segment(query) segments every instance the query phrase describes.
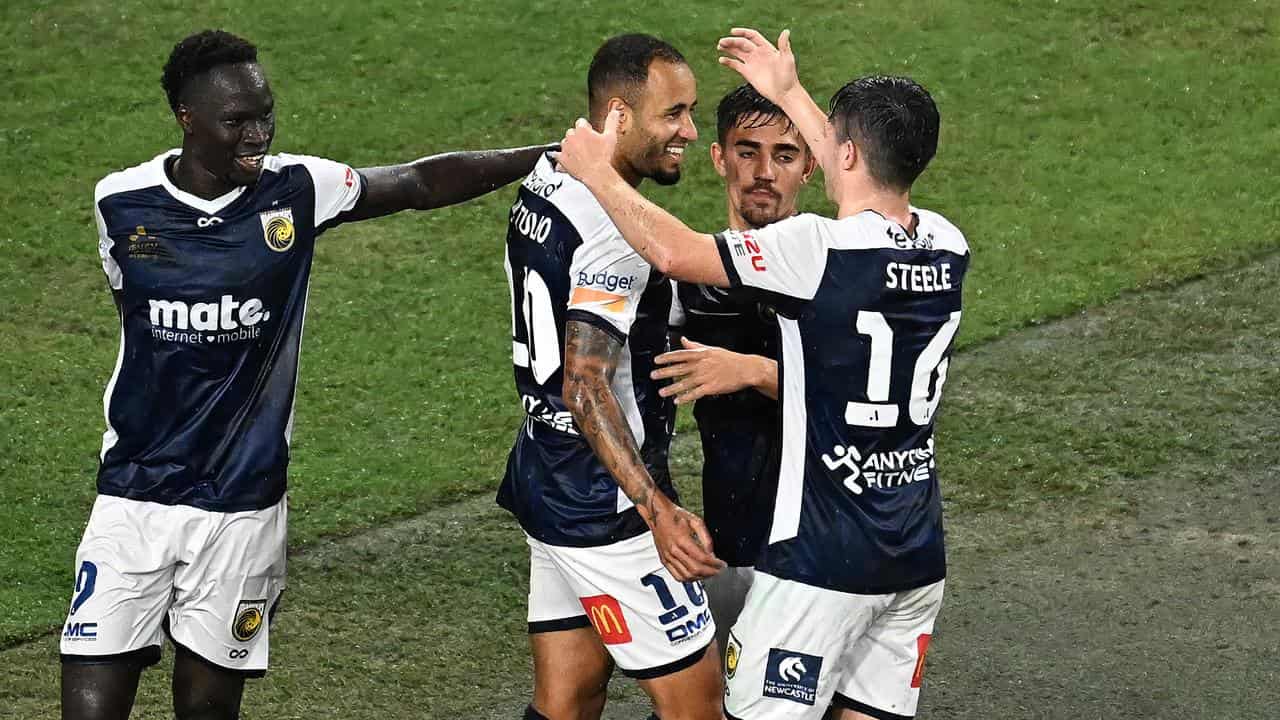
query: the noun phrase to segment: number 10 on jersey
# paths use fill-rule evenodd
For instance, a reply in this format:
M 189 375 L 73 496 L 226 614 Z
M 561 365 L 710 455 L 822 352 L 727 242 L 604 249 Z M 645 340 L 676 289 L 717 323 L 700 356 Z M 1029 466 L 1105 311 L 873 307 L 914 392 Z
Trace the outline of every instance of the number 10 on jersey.
M 530 369 L 536 381 L 540 386 L 553 376 L 561 364 L 560 339 L 549 289 L 541 274 L 530 268 L 519 268 L 520 274 L 514 273 L 509 256 L 503 260 L 509 284 L 512 290 L 512 312 L 513 362 L 515 366 Z

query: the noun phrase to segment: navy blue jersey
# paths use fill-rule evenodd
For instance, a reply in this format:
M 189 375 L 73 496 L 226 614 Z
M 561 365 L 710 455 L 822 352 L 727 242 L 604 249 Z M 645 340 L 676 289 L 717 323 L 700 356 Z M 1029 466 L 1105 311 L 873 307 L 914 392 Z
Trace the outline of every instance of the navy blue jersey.
M 703 455 L 702 484 L 704 517 L 717 556 L 733 567 L 753 566 L 766 537 L 774 499 L 779 428 L 777 403 L 752 387 L 737 392 L 697 399 L 693 412 L 699 430 Z M 676 283 L 676 300 L 672 314 L 673 334 L 740 353 L 778 359 L 777 326 L 774 310 L 761 302 L 762 293 L 746 289 L 731 290 L 683 282 Z
M 285 491 L 296 377 L 315 237 L 355 205 L 363 190 L 363 179 L 347 166 L 317 158 L 283 155 L 266 157 L 259 182 L 209 201 L 179 190 L 168 177 L 166 166 L 181 153 L 175 150 L 100 180 L 94 193 L 100 256 L 116 301 L 121 323 L 120 351 L 104 396 L 107 428 L 99 461 L 98 490 L 102 494 L 223 512 L 263 509 L 277 502 Z
M 849 593 L 884 594 L 922 586 L 946 577 L 941 504 L 935 456 L 934 422 L 961 313 L 961 286 L 969 261 L 968 245 L 960 231 L 936 213 L 913 209 L 918 221 L 914 235 L 871 210 L 836 221 L 806 213 L 753 232 L 726 232 L 717 236 L 723 262 L 732 284 L 759 288 L 792 298 L 779 305 L 782 423 L 779 480 L 768 543 L 756 567 L 775 576 Z
M 497 502 L 512 512 L 530 536 L 554 546 L 591 546 L 607 544 L 643 533 L 648 527 L 578 431 L 562 397 L 565 322 L 571 320 L 589 323 L 614 336 L 624 347 L 611 386 L 656 486 L 675 499 L 666 461 L 675 412 L 672 402 L 659 396 L 657 383 L 649 378 L 655 356 L 666 350 L 666 331 L 672 293 L 670 284 L 627 245 L 587 187 L 568 175 L 557 171 L 545 155 L 522 184 L 510 213 L 505 262 L 512 294 L 513 363 L 516 389 L 527 417 L 512 449 Z

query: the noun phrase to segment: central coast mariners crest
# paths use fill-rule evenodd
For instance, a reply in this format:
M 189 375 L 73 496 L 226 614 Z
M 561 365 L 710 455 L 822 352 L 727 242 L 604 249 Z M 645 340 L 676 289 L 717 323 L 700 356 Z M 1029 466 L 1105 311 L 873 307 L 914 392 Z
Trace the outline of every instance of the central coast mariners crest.
M 242 600 L 237 607 L 232 626 L 232 634 L 235 639 L 242 642 L 248 642 L 256 636 L 264 623 L 267 599 L 258 600 Z
M 262 224 L 265 242 L 270 249 L 277 252 L 285 252 L 292 247 L 295 237 L 295 230 L 291 207 L 278 210 L 265 211 L 258 214 Z
M 727 643 L 724 662 L 726 679 L 732 679 L 735 675 L 739 663 L 741 652 L 741 645 L 736 637 L 730 632 Z

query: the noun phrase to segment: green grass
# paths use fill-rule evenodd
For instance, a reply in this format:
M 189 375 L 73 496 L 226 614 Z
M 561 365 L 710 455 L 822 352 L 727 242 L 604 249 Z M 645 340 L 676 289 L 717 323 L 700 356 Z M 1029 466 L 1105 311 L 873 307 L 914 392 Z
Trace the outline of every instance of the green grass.
M 822 98 L 852 76 L 870 72 L 910 73 L 932 89 L 945 119 L 941 153 L 919 185 L 916 203 L 945 212 L 968 233 L 975 254 L 961 343 L 967 346 L 1143 288 L 1227 267 L 1277 245 L 1277 199 L 1260 181 L 1280 151 L 1280 109 L 1271 99 L 1280 11 L 1271 3 L 948 2 L 728 3 L 718 10 L 701 3 L 449 3 L 433 0 L 414 3 L 178 3 L 14 2 L 0 9 L 9 40 L 0 47 L 6 90 L 0 109 L 0 163 L 10 188 L 0 200 L 0 534 L 0 644 L 40 633 L 60 621 L 67 601 L 72 554 L 93 496 L 93 475 L 102 427 L 101 394 L 116 353 L 116 322 L 96 255 L 90 208 L 93 182 L 108 172 L 143 161 L 179 141 L 156 80 L 170 45 L 190 30 L 220 25 L 256 40 L 278 99 L 279 131 L 274 149 L 322 155 L 360 165 L 382 164 L 442 150 L 524 144 L 554 139 L 581 110 L 585 69 L 593 49 L 608 35 L 633 29 L 660 33 L 686 52 L 700 80 L 702 149 L 711 141 L 714 102 L 736 79 L 714 64 L 714 40 L 733 24 L 794 28 L 803 79 Z M 389 523 L 451 499 L 493 489 L 518 416 L 508 368 L 508 302 L 499 255 L 509 190 L 464 207 L 349 226 L 326 235 L 318 252 L 300 385 L 292 492 L 294 546 Z M 990 473 L 953 472 L 975 509 L 1007 503 L 993 472 L 1054 462 L 1022 446 L 1016 430 L 956 433 L 947 446 L 960 457 L 982 457 Z M 721 190 L 701 153 L 679 186 L 650 193 L 696 226 L 710 230 L 723 224 Z M 1087 493 L 1094 484 L 1061 469 L 1025 481 L 1049 494 Z M 822 212 L 827 203 L 810 191 L 805 206 Z

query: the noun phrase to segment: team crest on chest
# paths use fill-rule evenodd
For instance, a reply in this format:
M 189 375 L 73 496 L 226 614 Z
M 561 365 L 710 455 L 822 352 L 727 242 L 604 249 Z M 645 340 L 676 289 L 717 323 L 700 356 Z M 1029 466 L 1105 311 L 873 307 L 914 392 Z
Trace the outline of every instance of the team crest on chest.
M 277 252 L 284 252 L 289 250 L 293 245 L 295 238 L 295 230 L 291 207 L 282 209 L 260 212 L 259 216 L 263 229 L 265 242 L 270 249 Z

